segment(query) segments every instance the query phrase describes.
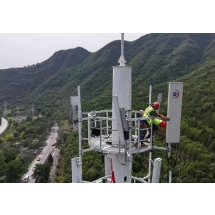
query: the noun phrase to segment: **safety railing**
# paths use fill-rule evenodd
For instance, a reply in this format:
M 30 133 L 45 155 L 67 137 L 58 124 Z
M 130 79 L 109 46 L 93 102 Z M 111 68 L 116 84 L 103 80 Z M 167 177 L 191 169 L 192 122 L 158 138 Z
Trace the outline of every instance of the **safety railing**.
M 101 151 L 102 149 L 102 144 L 106 143 L 113 146 L 119 146 L 119 144 L 117 144 L 113 143 L 112 138 L 112 121 L 117 120 L 110 117 L 112 117 L 112 110 L 101 110 L 99 111 L 83 112 L 82 115 L 87 115 L 87 117 L 83 117 L 82 119 L 83 121 L 87 121 L 88 133 L 88 137 L 86 138 L 82 138 L 82 140 L 87 140 L 90 148 L 92 145 L 91 140 L 92 135 L 96 136 L 100 139 L 100 143 L 99 147 Z M 148 141 L 149 148 L 151 145 L 152 147 L 152 124 L 151 122 L 151 127 L 147 127 L 145 128 L 141 127 L 140 122 L 140 120 L 146 120 L 150 119 L 153 120 L 153 117 L 148 117 L 138 118 L 136 114 L 140 114 L 141 111 L 139 111 L 133 110 L 135 111 L 131 111 L 131 117 L 130 121 L 132 125 L 131 131 L 132 133 L 131 146 L 133 146 L 137 147 L 138 151 L 139 151 L 141 147 L 141 143 Z M 92 130 L 96 131 L 97 135 L 92 134 Z M 121 146 L 123 147 L 127 147 L 126 144 L 125 146 Z

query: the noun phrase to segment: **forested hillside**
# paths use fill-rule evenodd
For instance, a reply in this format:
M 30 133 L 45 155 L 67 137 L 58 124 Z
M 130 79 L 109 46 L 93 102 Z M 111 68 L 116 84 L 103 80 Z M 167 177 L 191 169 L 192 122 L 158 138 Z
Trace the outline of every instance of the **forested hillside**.
M 215 149 L 214 131 L 215 127 L 215 58 L 215 34 L 148 34 L 132 42 L 125 42 L 125 57 L 128 66 L 132 66 L 132 109 L 142 109 L 146 107 L 148 100 L 148 90 L 149 84 L 153 84 L 153 98 L 157 98 L 157 93 L 163 92 L 163 101 L 161 110 L 165 115 L 167 101 L 168 81 L 184 81 L 184 89 L 180 151 L 182 162 L 177 165 L 177 171 L 174 172 L 174 178 L 175 182 L 215 182 L 215 157 L 214 153 Z M 76 94 L 76 87 L 80 84 L 82 97 L 83 111 L 90 111 L 94 109 L 107 109 L 111 108 L 112 81 L 112 66 L 118 65 L 118 61 L 120 54 L 120 41 L 113 41 L 95 53 L 91 53 L 84 49 L 80 48 L 56 52 L 51 58 L 41 63 L 23 68 L 15 68 L 4 70 L 0 70 L 0 103 L 2 104 L 5 100 L 11 104 L 17 104 L 21 103 L 30 104 L 33 102 L 40 112 L 48 117 L 56 118 L 60 120 L 71 119 L 70 96 Z M 71 172 L 70 165 L 71 157 L 77 155 L 77 136 L 69 131 L 61 135 L 62 155 L 60 164 L 58 168 L 57 182 L 71 182 Z M 87 154 L 88 164 L 97 156 L 97 162 L 84 167 L 84 178 L 93 180 L 101 174 L 102 165 L 102 159 L 99 155 Z M 134 174 L 141 175 L 146 169 L 142 164 L 147 158 L 143 155 L 137 155 L 134 164 Z M 167 169 L 167 165 L 164 161 L 164 173 Z M 165 174 L 162 179 L 165 183 Z M 160 155 L 165 157 L 165 154 Z

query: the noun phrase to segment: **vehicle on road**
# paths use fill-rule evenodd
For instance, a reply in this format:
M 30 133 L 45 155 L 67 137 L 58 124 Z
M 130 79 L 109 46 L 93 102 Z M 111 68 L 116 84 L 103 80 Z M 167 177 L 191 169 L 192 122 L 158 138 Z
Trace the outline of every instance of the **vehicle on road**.
M 42 159 L 39 157 L 38 156 L 37 161 L 40 161 Z
M 24 183 L 27 183 L 29 180 L 29 175 L 25 175 L 24 179 L 23 180 Z

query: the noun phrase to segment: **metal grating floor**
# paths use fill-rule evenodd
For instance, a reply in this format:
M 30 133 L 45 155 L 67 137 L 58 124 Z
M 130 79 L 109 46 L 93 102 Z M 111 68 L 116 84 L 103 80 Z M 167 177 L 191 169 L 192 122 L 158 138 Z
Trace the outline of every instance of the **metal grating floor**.
M 117 145 L 112 145 L 112 144 L 108 138 L 104 137 L 102 137 L 102 140 L 100 144 L 100 137 L 91 137 L 90 144 L 91 142 L 91 148 L 95 150 L 106 154 L 110 153 L 114 153 L 118 154 L 120 153 L 124 153 L 128 151 L 128 149 L 126 150 L 125 146 L 120 146 L 120 147 Z M 140 146 L 138 150 L 138 148 L 134 146 L 131 148 L 131 152 L 132 154 L 139 153 L 151 150 L 153 147 L 148 146 L 148 143 L 144 142 L 144 144 L 147 146 L 141 147 Z

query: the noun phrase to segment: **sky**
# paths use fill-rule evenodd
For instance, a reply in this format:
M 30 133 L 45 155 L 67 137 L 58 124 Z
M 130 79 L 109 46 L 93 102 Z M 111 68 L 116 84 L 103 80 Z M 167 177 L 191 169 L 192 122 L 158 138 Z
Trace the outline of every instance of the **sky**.
M 47 59 L 53 55 L 56 51 L 69 49 L 78 47 L 82 47 L 86 49 L 91 52 L 95 52 L 110 42 L 121 39 L 121 33 L 0 33 L 0 69 L 5 69 L 13 67 L 21 67 L 39 63 Z M 146 34 L 144 33 L 124 33 L 124 39 L 128 41 L 133 41 Z

